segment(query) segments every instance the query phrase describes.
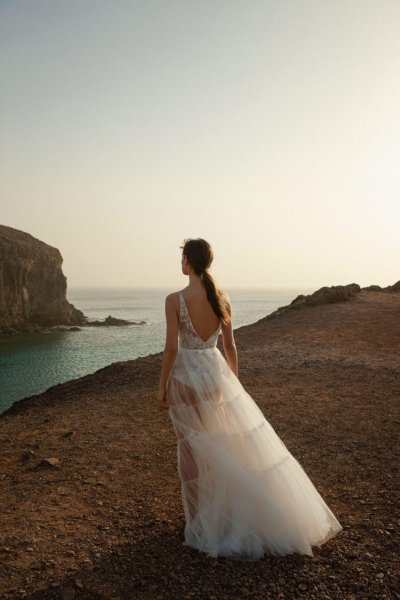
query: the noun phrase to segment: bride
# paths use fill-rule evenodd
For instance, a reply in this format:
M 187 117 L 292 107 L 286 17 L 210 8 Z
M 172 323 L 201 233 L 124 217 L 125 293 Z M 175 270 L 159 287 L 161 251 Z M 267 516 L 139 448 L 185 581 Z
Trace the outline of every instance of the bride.
M 257 560 L 265 554 L 282 555 L 293 553 L 313 555 L 312 546 L 320 546 L 343 529 L 301 466 L 284 445 L 255 402 L 239 381 L 237 353 L 233 333 L 232 314 L 228 295 L 218 288 L 208 270 L 213 260 L 213 251 L 208 242 L 201 238 L 183 240 L 181 265 L 183 273 L 189 276 L 189 285 L 180 291 L 169 294 L 165 299 L 166 333 L 157 403 L 161 408 L 167 408 L 177 437 L 177 467 L 181 482 L 181 492 L 185 517 L 184 544 L 214 557 L 223 556 L 241 560 Z M 216 346 L 220 332 L 226 359 Z

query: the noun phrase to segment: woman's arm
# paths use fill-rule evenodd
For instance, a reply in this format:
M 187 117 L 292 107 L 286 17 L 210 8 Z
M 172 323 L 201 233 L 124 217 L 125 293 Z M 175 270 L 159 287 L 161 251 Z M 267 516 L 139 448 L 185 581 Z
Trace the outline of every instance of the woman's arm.
M 165 302 L 166 332 L 166 340 L 162 360 L 162 365 L 159 386 L 159 404 L 165 406 L 166 402 L 165 394 L 167 381 L 171 370 L 175 360 L 178 349 L 178 341 L 179 319 L 177 307 L 178 307 L 177 297 L 176 293 L 171 293 L 166 297 Z
M 225 355 L 230 368 L 235 375 L 238 376 L 238 359 L 236 345 L 233 332 L 232 315 L 230 303 L 227 297 L 227 307 L 229 314 L 231 318 L 228 325 L 222 324 L 221 326 L 221 330 Z

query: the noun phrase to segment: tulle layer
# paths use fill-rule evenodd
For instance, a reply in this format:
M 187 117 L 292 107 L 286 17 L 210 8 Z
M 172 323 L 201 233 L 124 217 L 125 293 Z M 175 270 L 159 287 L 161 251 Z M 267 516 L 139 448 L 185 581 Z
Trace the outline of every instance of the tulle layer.
M 312 546 L 319 546 L 342 529 L 340 524 L 295 458 L 290 453 L 254 401 L 231 370 L 218 347 L 197 350 L 180 348 L 168 381 L 167 394 L 169 413 L 177 438 L 177 461 L 181 484 L 183 505 L 186 519 L 184 543 L 212 556 L 227 556 L 244 560 L 256 560 L 265 554 L 282 555 L 293 553 L 312 555 Z

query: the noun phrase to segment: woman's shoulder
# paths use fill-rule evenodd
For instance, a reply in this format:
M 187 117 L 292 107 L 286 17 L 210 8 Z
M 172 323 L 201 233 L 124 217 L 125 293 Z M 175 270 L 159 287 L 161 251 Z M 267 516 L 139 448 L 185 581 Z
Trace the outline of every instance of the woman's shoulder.
M 178 300 L 182 290 L 176 290 L 178 291 L 173 291 L 168 293 L 165 297 L 165 301 L 174 301 Z
M 170 292 L 165 296 L 165 309 L 166 311 L 170 310 L 175 312 L 178 316 L 180 313 L 181 309 L 181 305 L 180 294 L 181 290 Z
M 165 306 L 173 306 L 177 309 L 179 309 L 180 305 L 180 296 L 181 290 L 170 292 L 165 296 Z

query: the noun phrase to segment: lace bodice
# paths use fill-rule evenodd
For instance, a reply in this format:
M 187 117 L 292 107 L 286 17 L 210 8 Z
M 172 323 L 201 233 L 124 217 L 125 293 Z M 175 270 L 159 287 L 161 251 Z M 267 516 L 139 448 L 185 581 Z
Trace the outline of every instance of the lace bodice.
M 189 315 L 183 295 L 182 291 L 179 291 L 180 310 L 179 343 L 180 347 L 191 349 L 202 349 L 215 347 L 217 343 L 219 333 L 221 328 L 221 324 L 218 326 L 217 330 L 213 332 L 209 338 L 205 341 L 199 336 L 194 328 Z

